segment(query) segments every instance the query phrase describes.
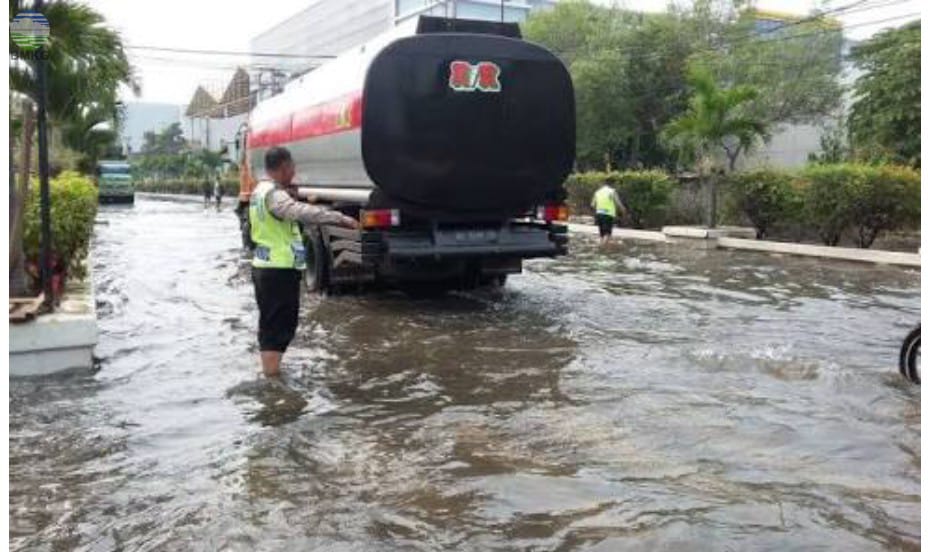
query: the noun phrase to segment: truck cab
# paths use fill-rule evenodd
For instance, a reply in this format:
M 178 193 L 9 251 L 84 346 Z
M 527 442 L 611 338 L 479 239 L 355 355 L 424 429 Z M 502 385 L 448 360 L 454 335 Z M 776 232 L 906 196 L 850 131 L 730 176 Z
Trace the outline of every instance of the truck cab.
M 114 160 L 105 160 L 99 162 L 96 169 L 96 178 L 99 202 L 104 204 L 109 203 L 134 203 L 135 187 L 131 171 L 131 166 L 128 161 Z

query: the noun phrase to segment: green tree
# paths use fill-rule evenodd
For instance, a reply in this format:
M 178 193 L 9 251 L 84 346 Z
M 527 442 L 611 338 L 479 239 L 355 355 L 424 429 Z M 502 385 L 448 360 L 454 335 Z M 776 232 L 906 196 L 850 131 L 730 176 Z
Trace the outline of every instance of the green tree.
M 720 153 L 724 153 L 731 165 L 732 153 L 748 151 L 766 132 L 765 124 L 746 114 L 752 101 L 757 97 L 758 91 L 753 87 L 741 86 L 725 89 L 720 87 L 707 70 L 694 64 L 688 71 L 688 82 L 693 90 L 686 112 L 667 125 L 662 132 L 668 145 L 682 154 L 682 158 L 694 163 L 702 179 L 710 175 L 710 189 L 709 226 L 714 227 L 716 223 L 716 192 L 718 167 L 716 161 Z
M 864 158 L 886 159 L 920 168 L 920 49 L 920 21 L 915 21 L 900 28 L 879 33 L 852 50 L 852 58 L 864 73 L 854 85 L 854 100 L 849 119 L 849 131 L 852 148 Z
M 118 92 L 122 84 L 138 92 L 138 87 L 118 33 L 106 26 L 102 15 L 85 5 L 56 0 L 45 5 L 42 10 L 50 25 L 49 44 L 44 48 L 47 55 L 47 108 L 50 138 L 78 151 L 91 162 L 100 151 L 103 143 L 114 139 L 119 116 Z M 23 129 L 20 146 L 22 152 L 21 175 L 11 199 L 11 232 L 10 237 L 11 293 L 22 293 L 22 256 L 23 214 L 28 191 L 32 144 L 34 137 L 32 121 L 37 90 L 36 63 L 20 58 L 11 62 L 9 71 L 11 98 L 21 106 L 19 120 L 10 123 Z M 11 20 L 22 7 L 21 2 L 10 0 L 9 8 Z M 10 39 L 10 51 L 16 52 L 17 48 Z M 109 123 L 108 129 L 99 127 L 104 121 Z
M 577 158 L 580 166 L 609 168 L 613 164 L 628 167 L 664 165 L 670 158 L 658 140 L 659 129 L 684 107 L 684 69 L 691 47 L 682 16 L 678 14 L 642 14 L 625 10 L 595 6 L 584 0 L 559 2 L 554 9 L 533 15 L 522 28 L 526 39 L 540 43 L 558 55 L 570 69 L 574 82 L 577 104 Z
M 754 9 L 745 9 L 729 24 L 720 29 L 719 46 L 699 51 L 692 60 L 708 68 L 719 82 L 731 87 L 750 86 L 759 92 L 747 109 L 747 114 L 772 130 L 779 125 L 793 123 L 821 124 L 826 118 L 832 118 L 840 106 L 842 91 L 840 84 L 842 31 L 837 21 L 815 16 L 770 25 L 770 21 L 761 19 Z M 729 151 L 729 168 L 734 169 L 736 161 L 743 152 L 736 147 Z M 761 26 L 762 21 L 769 26 Z
M 183 131 L 179 122 L 175 122 L 165 128 L 160 132 L 148 131 L 143 134 L 144 142 L 141 149 L 141 153 L 145 155 L 157 154 L 158 155 L 176 155 L 181 153 L 187 146 L 186 140 L 183 136 Z
M 726 87 L 751 86 L 759 92 L 748 108 L 749 115 L 771 129 L 782 123 L 815 123 L 834 113 L 842 93 L 839 85 L 841 30 L 835 23 L 821 17 L 788 22 L 773 30 L 761 28 L 758 15 L 738 0 L 697 0 L 687 10 L 671 6 L 667 14 L 644 14 L 593 5 L 584 0 L 560 1 L 554 9 L 534 14 L 523 26 L 524 37 L 548 47 L 566 63 L 573 75 L 577 101 L 577 157 L 580 168 L 672 166 L 674 158 L 659 138 L 662 127 L 687 109 L 686 68 L 691 61 L 703 65 Z M 732 168 L 744 152 L 737 144 L 725 153 Z

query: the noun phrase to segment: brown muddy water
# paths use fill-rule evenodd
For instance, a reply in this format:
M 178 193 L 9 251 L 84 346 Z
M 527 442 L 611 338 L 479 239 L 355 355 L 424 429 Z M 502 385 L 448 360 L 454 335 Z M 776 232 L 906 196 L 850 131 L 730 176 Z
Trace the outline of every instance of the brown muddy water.
M 134 208 L 101 208 L 93 258 L 100 324 L 98 373 L 10 383 L 10 545 L 13 550 L 849 550 L 916 549 L 920 541 L 920 393 L 895 372 L 897 348 L 919 317 L 919 271 L 738 252 L 702 252 L 626 242 L 602 254 L 587 237 L 575 237 L 570 257 L 532 262 L 502 290 L 413 301 L 392 293 L 304 300 L 299 335 L 286 359 L 284 383 L 267 384 L 258 377 L 255 343 L 256 312 L 232 213 L 205 211 L 197 204 L 141 199 Z

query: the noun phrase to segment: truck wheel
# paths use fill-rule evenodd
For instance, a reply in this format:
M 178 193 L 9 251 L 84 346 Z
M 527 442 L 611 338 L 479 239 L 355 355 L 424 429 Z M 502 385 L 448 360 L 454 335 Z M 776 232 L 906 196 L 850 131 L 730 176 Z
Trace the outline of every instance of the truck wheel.
M 328 274 L 329 270 L 328 261 L 328 255 L 323 243 L 322 237 L 319 231 L 314 229 L 309 231 L 305 237 L 306 257 L 305 282 L 308 291 L 312 293 L 319 293 L 325 291 L 328 286 Z
M 911 331 L 905 339 L 900 352 L 899 365 L 899 369 L 902 375 L 915 384 L 920 384 L 920 326 Z

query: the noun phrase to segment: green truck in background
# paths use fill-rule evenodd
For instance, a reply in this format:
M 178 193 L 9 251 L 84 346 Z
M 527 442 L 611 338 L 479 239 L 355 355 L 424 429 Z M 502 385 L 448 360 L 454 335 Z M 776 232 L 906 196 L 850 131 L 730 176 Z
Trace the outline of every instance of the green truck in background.
M 128 161 L 100 161 L 97 166 L 97 180 L 99 203 L 134 203 L 135 188 L 131 173 L 131 167 Z

